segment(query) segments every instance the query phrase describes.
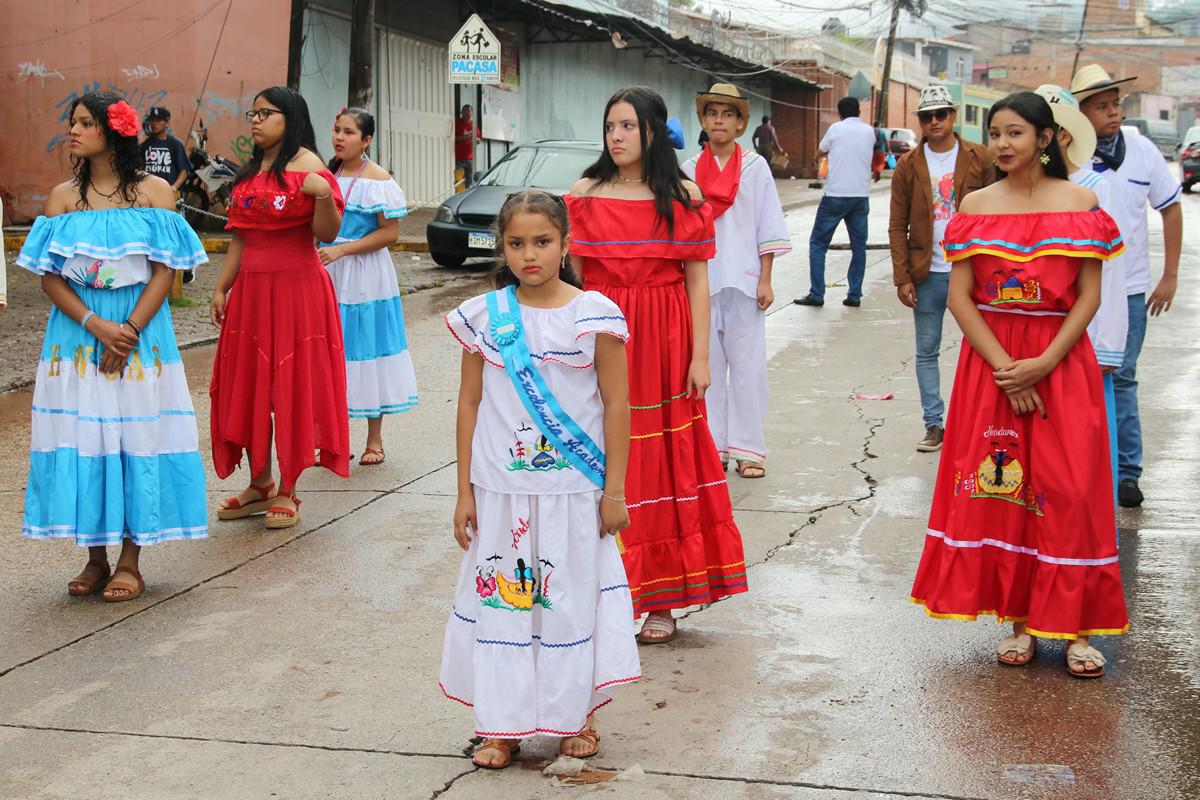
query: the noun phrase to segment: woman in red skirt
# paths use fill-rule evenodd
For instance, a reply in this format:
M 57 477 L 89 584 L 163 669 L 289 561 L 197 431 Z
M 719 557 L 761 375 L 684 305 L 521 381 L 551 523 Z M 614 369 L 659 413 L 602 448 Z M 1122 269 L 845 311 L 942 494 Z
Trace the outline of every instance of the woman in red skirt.
M 248 114 L 254 146 L 253 156 L 237 179 L 230 202 L 228 228 L 235 231 L 212 297 L 211 319 L 221 329 L 210 392 L 212 445 L 215 470 L 222 479 L 231 474 L 248 451 L 252 478 L 246 490 L 221 502 L 218 518 L 235 519 L 265 512 L 267 528 L 290 528 L 298 522 L 299 501 L 293 490 L 302 470 L 318 464 L 346 478 L 349 471 L 349 437 L 344 353 L 337 301 L 329 277 L 315 249 L 314 240 L 332 241 L 340 226 L 344 204 L 337 183 L 319 157 L 306 102 L 298 93 L 283 86 L 261 91 Z M 271 455 L 273 437 L 280 473 L 278 493 L 272 477 Z
M 637 615 L 649 613 L 638 639 L 645 643 L 664 643 L 675 637 L 672 609 L 711 602 L 748 588 L 741 537 L 733 518 L 725 474 L 705 420 L 704 393 L 709 384 L 709 300 L 706 263 L 715 253 L 714 224 L 697 188 L 680 170 L 666 129 L 667 109 L 661 97 L 643 86 L 619 90 L 607 103 L 604 120 L 605 151 L 566 197 L 572 230 L 571 253 L 586 288 L 604 293 L 620 307 L 629 325 L 631 445 L 625 495 L 632 523 L 618 538 Z
M 1068 639 L 1067 670 L 1074 677 L 1101 677 L 1105 659 L 1088 641 L 1090 635 L 1124 633 L 1129 625 L 1119 571 L 1102 376 L 1085 330 L 1100 301 L 1100 262 L 1123 251 L 1120 234 L 1091 191 L 1069 182 L 1050 107 L 1039 95 L 1023 91 L 999 101 L 989 112 L 989 149 L 1004 179 L 967 197 L 947 229 L 944 241 L 947 259 L 953 263 L 948 304 L 965 335 L 955 381 L 926 539 L 911 598 L 934 617 L 972 620 L 982 613 L 1013 622 L 1013 634 L 996 647 L 1000 664 L 1021 667 L 1035 658 L 1037 637 Z

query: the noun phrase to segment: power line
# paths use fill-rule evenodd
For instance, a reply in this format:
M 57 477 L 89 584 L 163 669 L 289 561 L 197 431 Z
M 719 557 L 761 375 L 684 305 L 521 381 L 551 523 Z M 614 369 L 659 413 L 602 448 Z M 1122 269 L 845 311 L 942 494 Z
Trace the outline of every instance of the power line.
M 207 87 L 219 48 L 233 4 L 233 0 L 229 0 L 228 4 L 211 58 L 206 75 L 201 88 L 196 97 L 196 105 L 190 122 L 188 128 L 189 135 L 193 128 L 198 115 L 201 102 Z

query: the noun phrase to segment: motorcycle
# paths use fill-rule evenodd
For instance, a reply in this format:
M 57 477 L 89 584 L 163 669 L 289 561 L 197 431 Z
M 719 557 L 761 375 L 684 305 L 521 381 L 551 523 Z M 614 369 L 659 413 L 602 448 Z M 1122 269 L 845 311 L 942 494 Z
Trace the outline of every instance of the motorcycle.
M 195 143 L 189 157 L 191 168 L 180 190 L 181 212 L 191 225 L 196 228 L 206 218 L 204 212 L 209 212 L 218 206 L 223 210 L 227 207 L 239 166 L 236 162 L 218 155 L 210 155 L 206 150 L 207 132 L 202 122 L 198 132 L 194 130 L 190 135 Z

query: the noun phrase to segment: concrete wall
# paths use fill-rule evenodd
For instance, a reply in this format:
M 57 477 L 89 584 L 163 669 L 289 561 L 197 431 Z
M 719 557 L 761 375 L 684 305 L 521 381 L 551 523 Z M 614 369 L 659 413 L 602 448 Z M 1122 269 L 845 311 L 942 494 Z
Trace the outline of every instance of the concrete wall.
M 289 0 L 257 0 L 253 3 L 214 3 L 210 0 L 190 0 L 131 6 L 122 0 L 43 0 L 34 13 L 27 2 L 0 0 L 0 54 L 0 93 L 5 105 L 0 117 L 0 192 L 4 193 L 6 224 L 26 222 L 40 212 L 49 188 L 71 176 L 69 158 L 63 147 L 69 103 L 87 91 L 107 90 L 121 93 L 142 115 L 153 104 L 171 109 L 173 134 L 184 141 L 195 112 L 209 128 L 209 149 L 241 161 L 249 156 L 248 126 L 241 116 L 259 89 L 286 81 Z M 226 8 L 231 11 L 221 35 Z
M 611 93 L 624 86 L 639 84 L 651 87 L 663 96 L 671 116 L 679 116 L 684 128 L 687 156 L 696 153 L 700 127 L 694 104 L 696 92 L 707 90 L 714 81 L 704 73 L 668 63 L 662 59 L 644 57 L 641 51 L 618 50 L 608 43 L 524 45 L 521 55 L 521 77 L 522 111 L 519 141 L 554 138 L 601 140 L 603 135 L 603 109 Z M 751 122 L 741 142 L 746 148 L 756 120 L 770 113 L 770 102 L 759 97 L 751 97 Z

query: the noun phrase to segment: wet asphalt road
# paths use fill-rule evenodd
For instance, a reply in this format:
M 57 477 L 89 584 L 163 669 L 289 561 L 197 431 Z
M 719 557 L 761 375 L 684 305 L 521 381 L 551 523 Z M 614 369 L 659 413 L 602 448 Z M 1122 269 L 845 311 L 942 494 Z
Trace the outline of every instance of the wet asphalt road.
M 1139 370 L 1146 444 L 1145 507 L 1120 513 L 1122 567 L 1133 626 L 1129 636 L 1094 639 L 1111 661 L 1107 678 L 1087 683 L 1064 675 L 1061 644 L 1049 643 L 1025 670 L 996 667 L 991 648 L 1005 632 L 993 623 L 932 621 L 906 601 L 923 535 L 937 459 L 912 449 L 922 430 L 912 362 L 912 319 L 895 299 L 884 252 L 872 252 L 864 307 L 844 309 L 836 282 L 820 311 L 789 305 L 808 288 L 804 253 L 781 259 L 768 329 L 772 388 L 769 476 L 757 482 L 731 477 L 730 490 L 746 543 L 751 592 L 687 614 L 674 644 L 642 649 L 644 681 L 625 688 L 601 714 L 604 767 L 642 766 L 648 775 L 635 782 L 563 790 L 533 771 L 481 772 L 463 758 L 470 712 L 442 699 L 435 685 L 442 629 L 458 563 L 448 526 L 453 503 L 453 423 L 457 353 L 437 316 L 483 287 L 470 273 L 405 298 L 410 340 L 423 396 L 418 410 L 386 422 L 387 465 L 354 469 L 348 482 L 313 472 L 301 482 L 302 523 L 292 532 L 268 532 L 252 520 L 220 524 L 207 541 L 166 545 L 145 552 L 148 593 L 135 603 L 109 605 L 66 598 L 64 586 L 84 557 L 68 544 L 18 541 L 25 456 L 13 457 L 0 477 L 0 520 L 10 537 L 6 590 L 0 600 L 0 798 L 170 798 L 547 797 L 570 791 L 634 798 L 1074 798 L 1181 800 L 1200 797 L 1200 686 L 1192 640 L 1200 626 L 1200 548 L 1195 501 L 1200 461 L 1197 386 L 1200 382 L 1200 246 L 1193 235 L 1186 245 L 1177 306 L 1151 325 Z M 0 432 L 13 453 L 24 453 L 29 393 L 0 395 Z M 203 438 L 211 346 L 185 356 Z M 960 344 L 948 317 L 942 369 L 948 387 Z M 813 210 L 790 213 L 795 245 L 804 252 Z M 871 241 L 885 237 L 886 199 L 873 201 Z M 1185 227 L 1200 227 L 1200 198 L 1185 196 Z M 844 275 L 848 254 L 830 255 L 830 279 Z M 238 485 L 209 478 L 213 502 Z M 544 744 L 527 748 L 529 759 L 548 752 Z M 356 422 L 351 433 L 360 447 L 365 430 Z

